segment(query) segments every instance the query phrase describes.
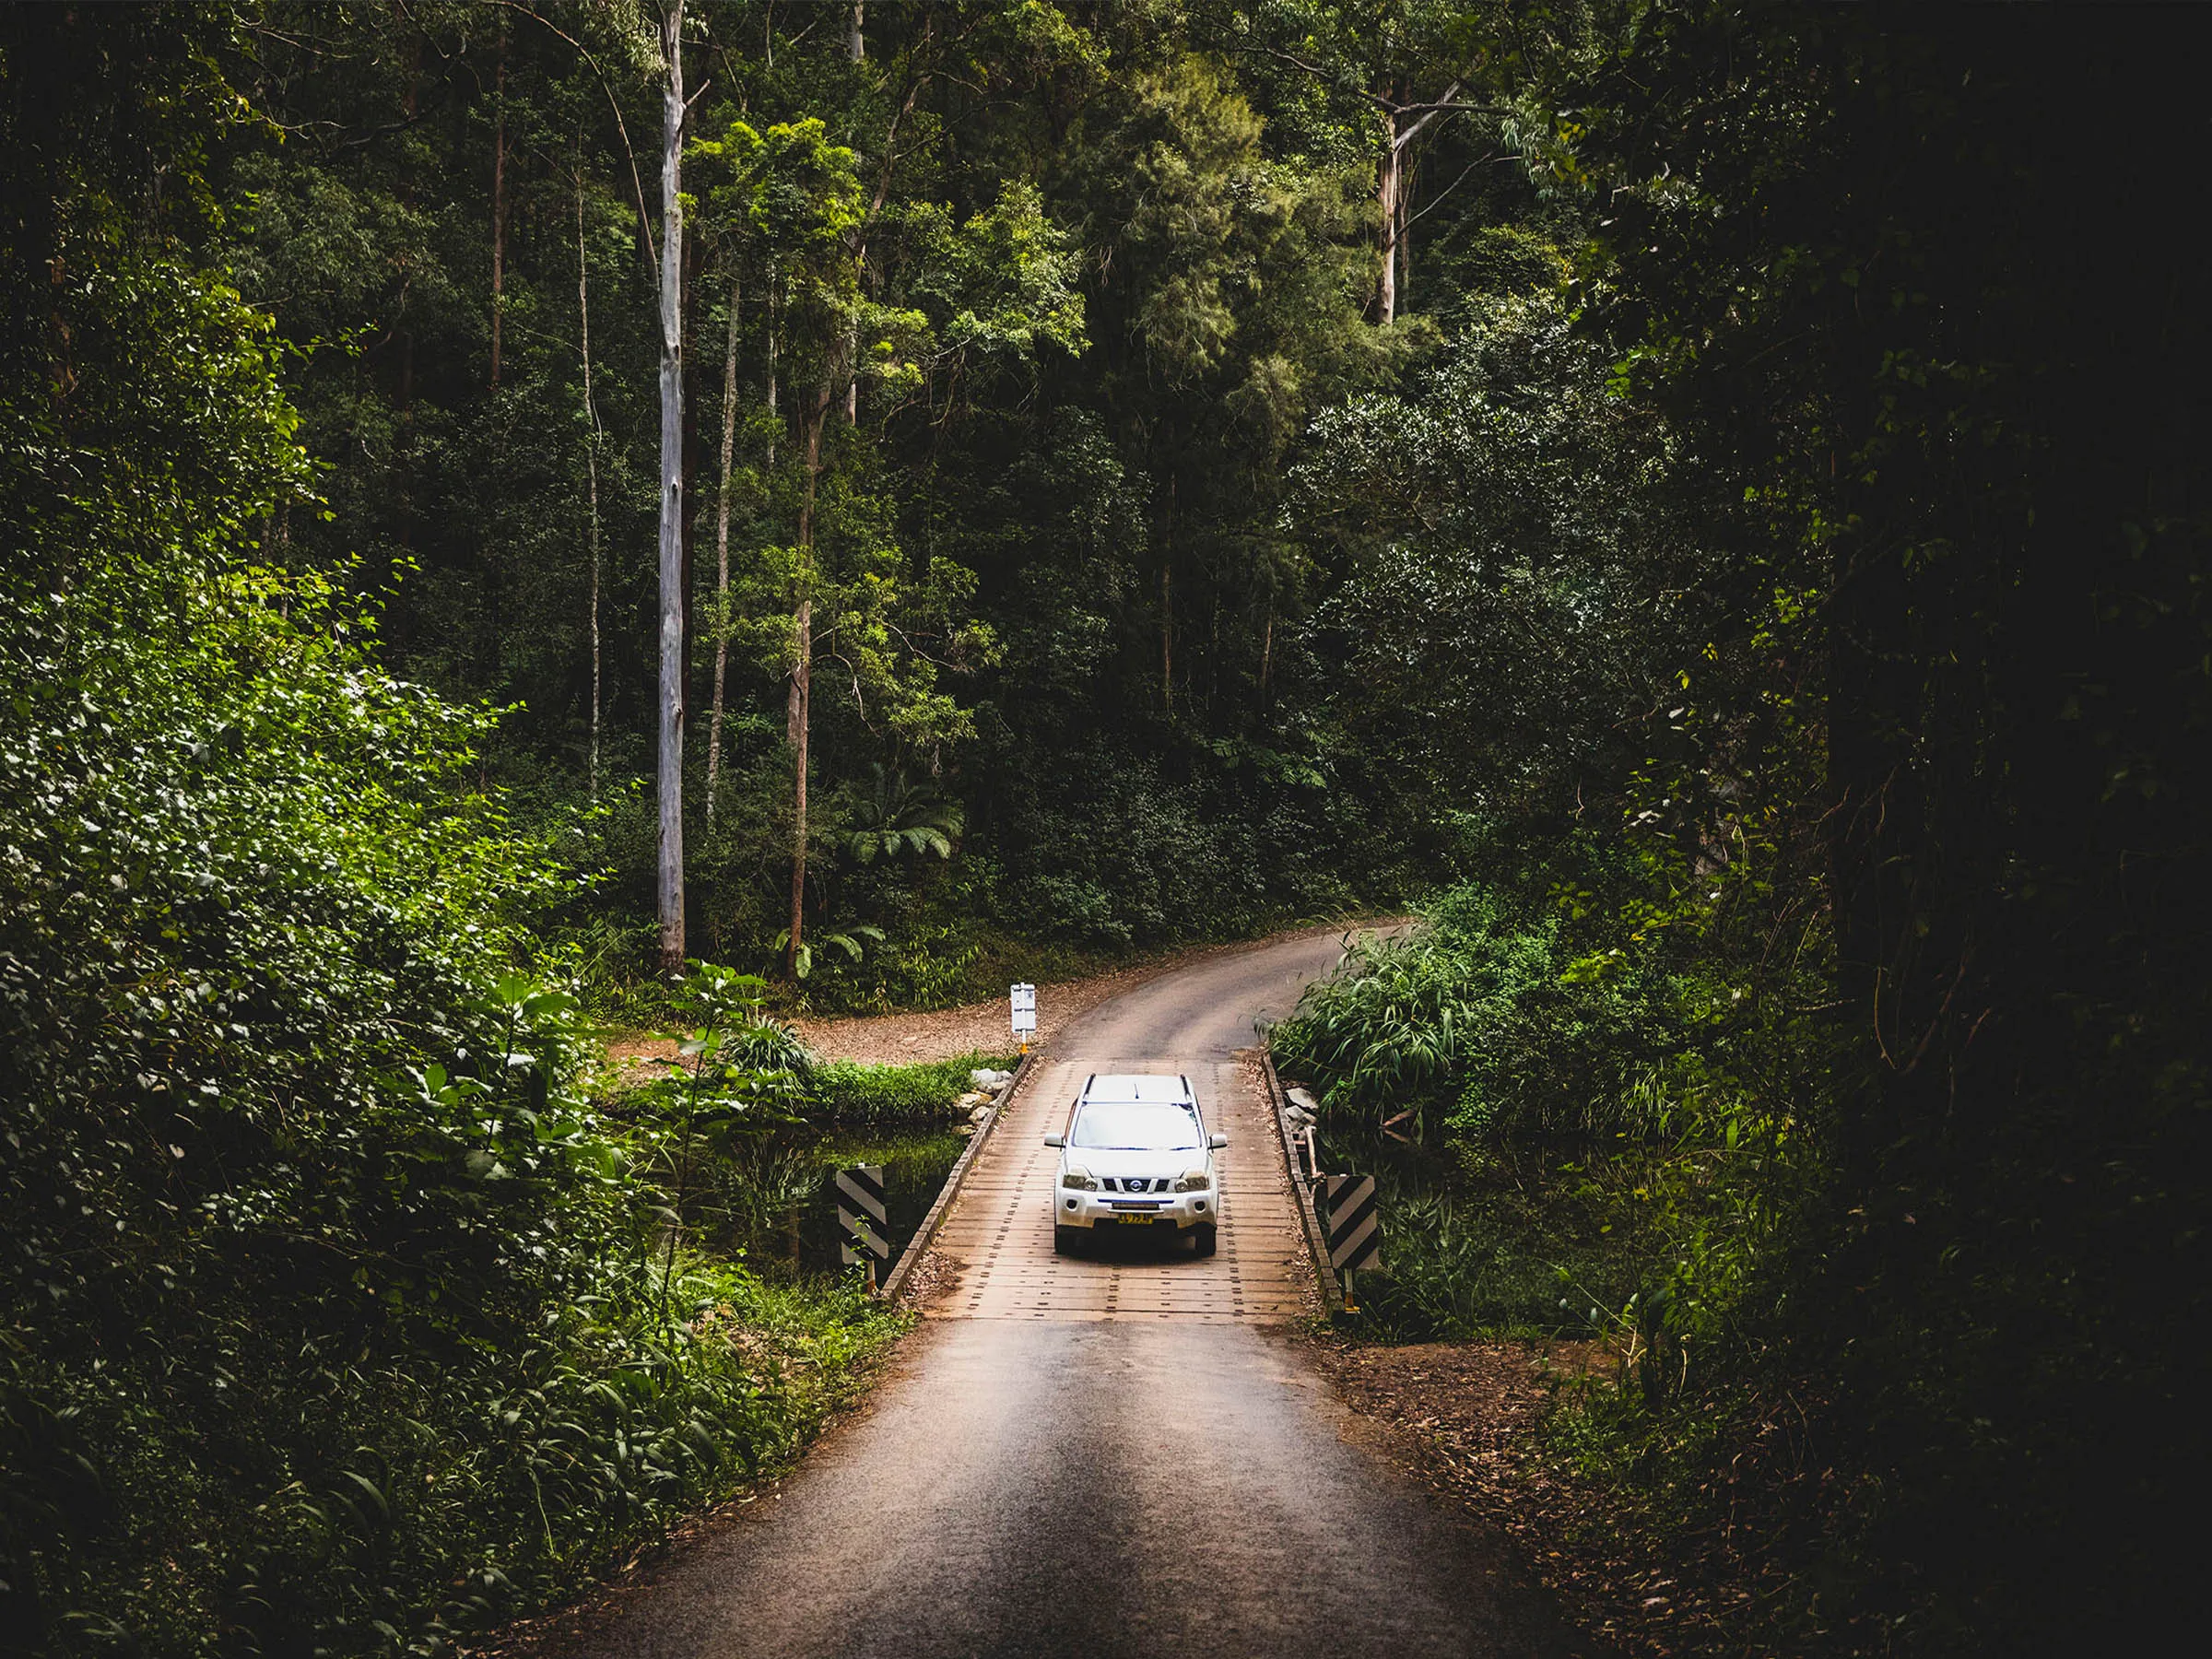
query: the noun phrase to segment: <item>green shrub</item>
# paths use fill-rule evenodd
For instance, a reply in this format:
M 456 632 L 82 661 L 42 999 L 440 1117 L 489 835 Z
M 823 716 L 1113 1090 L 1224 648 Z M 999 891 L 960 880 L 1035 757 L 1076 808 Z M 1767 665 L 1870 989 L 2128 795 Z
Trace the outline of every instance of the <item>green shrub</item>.
M 1505 1328 L 1604 1336 L 1616 1341 L 1653 1403 L 1677 1395 L 1743 1334 L 1745 1311 L 1762 1292 L 1760 1273 L 1813 1180 L 1803 1133 L 1786 1104 L 1803 1090 L 1777 1057 L 1792 1053 L 1786 1004 L 1723 991 L 1688 927 L 1652 928 L 1632 885 L 1618 881 L 1610 906 L 1575 881 L 1551 881 L 1548 902 L 1512 900 L 1488 885 L 1465 881 L 1441 896 L 1414 936 L 1361 949 L 1270 1033 L 1278 1066 L 1317 1088 L 1335 1155 L 1378 1176 L 1387 1212 L 1382 1269 L 1364 1294 L 1371 1330 L 1403 1337 L 1461 1336 Z M 1387 1141 L 1377 1130 L 1395 1123 L 1419 1147 Z
M 957 1058 L 906 1065 L 875 1065 L 846 1061 L 828 1062 L 816 1067 L 812 1087 L 816 1111 L 823 1120 L 843 1125 L 891 1124 L 946 1121 L 959 1115 L 954 1102 L 971 1088 L 969 1073 L 974 1068 L 1011 1069 L 1013 1059 L 973 1054 Z
M 1462 882 L 1433 902 L 1422 929 L 1407 938 L 1364 945 L 1339 973 L 1314 985 L 1269 1037 L 1280 1066 L 1314 1082 L 1332 1118 L 1371 1125 L 1407 1111 L 1421 1136 L 1502 1142 L 1535 1136 L 1592 1136 L 1654 1129 L 1632 1079 L 1683 1042 L 1678 1004 L 1685 991 L 1645 957 L 1608 959 L 1594 971 L 1569 943 L 1561 918 L 1512 903 L 1487 886 Z

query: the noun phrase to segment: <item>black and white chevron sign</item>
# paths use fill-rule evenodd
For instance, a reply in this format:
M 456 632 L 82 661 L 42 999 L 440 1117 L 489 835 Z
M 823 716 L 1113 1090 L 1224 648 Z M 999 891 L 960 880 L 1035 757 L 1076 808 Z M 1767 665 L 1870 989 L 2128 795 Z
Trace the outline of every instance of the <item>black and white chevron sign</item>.
M 891 1253 L 888 1236 L 884 1172 L 882 1166 L 857 1166 L 837 1171 L 838 1216 L 845 1235 L 842 1246 L 842 1260 L 847 1265 L 863 1264 L 870 1259 L 888 1262 Z
M 1366 1268 L 1374 1265 L 1379 1257 L 1380 1239 L 1374 1177 L 1363 1175 L 1330 1175 L 1325 1178 L 1326 1227 L 1332 1266 L 1339 1270 Z

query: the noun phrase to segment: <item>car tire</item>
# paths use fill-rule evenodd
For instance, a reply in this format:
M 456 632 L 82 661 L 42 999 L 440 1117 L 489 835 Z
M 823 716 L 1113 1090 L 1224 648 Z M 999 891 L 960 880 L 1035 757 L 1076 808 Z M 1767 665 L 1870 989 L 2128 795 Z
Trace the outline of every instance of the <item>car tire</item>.
M 1211 1257 L 1216 1253 L 1218 1242 L 1218 1228 L 1216 1224 L 1203 1223 L 1194 1228 L 1194 1254 L 1199 1258 Z
M 1054 1253 L 1059 1255 L 1076 1255 L 1080 1253 L 1080 1229 L 1054 1224 Z

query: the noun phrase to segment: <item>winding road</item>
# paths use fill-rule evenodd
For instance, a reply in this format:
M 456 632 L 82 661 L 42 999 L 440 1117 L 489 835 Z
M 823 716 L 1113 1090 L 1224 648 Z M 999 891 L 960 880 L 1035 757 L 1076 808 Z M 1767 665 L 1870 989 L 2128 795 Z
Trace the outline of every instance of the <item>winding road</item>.
M 1060 1033 L 984 1146 L 938 1241 L 929 1314 L 865 1410 L 827 1438 L 781 1489 L 675 1549 L 646 1581 L 549 1631 L 539 1652 L 650 1659 L 933 1659 L 954 1655 L 1402 1654 L 1563 1655 L 1590 1652 L 1508 1569 L 1501 1542 L 1451 1512 L 1373 1452 L 1280 1325 L 1312 1302 L 1312 1277 L 1266 1106 L 1233 1055 L 1337 959 L 1341 937 L 1332 930 L 1194 963 L 1103 1005 Z M 1044 1133 L 1058 1126 L 1088 1071 L 1173 1070 L 1188 1075 L 1229 1147 L 1219 1253 L 1199 1262 L 1182 1246 L 1058 1259 L 1051 1250 Z

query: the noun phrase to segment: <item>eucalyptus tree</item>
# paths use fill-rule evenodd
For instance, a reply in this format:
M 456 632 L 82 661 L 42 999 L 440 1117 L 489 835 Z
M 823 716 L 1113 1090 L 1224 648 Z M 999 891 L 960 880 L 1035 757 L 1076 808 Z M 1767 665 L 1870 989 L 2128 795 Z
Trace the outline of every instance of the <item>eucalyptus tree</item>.
M 657 892 L 661 967 L 665 973 L 681 975 L 685 956 L 683 813 L 686 654 L 686 595 L 684 577 L 683 226 L 681 160 L 687 108 L 683 70 L 684 0 L 665 0 L 661 30 L 665 79 L 662 91 L 663 123 L 658 312 L 660 333 L 660 500 L 658 547 L 660 601 L 660 671 L 658 745 L 658 841 Z
M 1571 170 L 1553 106 L 1572 80 L 1602 58 L 1614 36 L 1609 0 L 1268 0 L 1260 6 L 1199 6 L 1197 29 L 1238 62 L 1255 104 L 1316 153 L 1356 152 L 1372 164 L 1375 247 L 1373 315 L 1386 325 L 1406 312 L 1413 285 L 1414 225 L 1453 199 L 1466 205 L 1470 182 L 1516 173 L 1546 182 Z M 1437 298 L 1448 309 L 1461 285 L 1440 271 Z M 1430 157 L 1441 162 L 1433 183 L 1422 178 Z M 1519 217 L 1539 217 L 1524 202 Z
M 1469 93 L 1465 7 L 1427 0 L 1277 0 L 1256 7 L 1233 7 L 1206 18 L 1209 30 L 1247 65 L 1253 81 L 1300 81 L 1285 98 L 1310 135 L 1371 156 L 1375 253 L 1372 300 L 1376 320 L 1386 326 L 1398 317 L 1400 291 L 1410 274 L 1411 175 L 1418 143 L 1455 114 L 1489 112 L 1488 101 Z

